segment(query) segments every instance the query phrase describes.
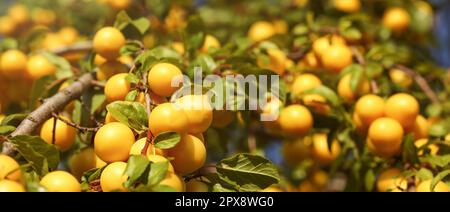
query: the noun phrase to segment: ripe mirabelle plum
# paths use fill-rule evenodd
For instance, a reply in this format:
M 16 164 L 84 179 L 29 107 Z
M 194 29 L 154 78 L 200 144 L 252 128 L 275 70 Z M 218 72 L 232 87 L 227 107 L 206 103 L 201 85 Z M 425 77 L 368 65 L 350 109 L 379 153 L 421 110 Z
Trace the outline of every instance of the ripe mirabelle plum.
M 355 106 L 355 114 L 359 117 L 361 122 L 364 126 L 369 127 L 373 121 L 384 116 L 385 112 L 385 103 L 384 99 L 376 95 L 371 94 L 367 94 L 358 99 Z
M 330 178 L 326 171 L 320 170 L 314 170 L 308 177 L 314 185 L 321 189 L 324 189 L 327 185 L 329 181 Z
M 369 128 L 368 137 L 368 142 L 370 141 L 371 148 L 370 148 L 375 155 L 386 158 L 391 157 L 397 153 L 401 148 L 402 141 L 404 133 L 402 126 L 395 120 L 390 118 L 379 118 L 372 123 Z
M 132 3 L 134 1 L 130 0 L 106 0 L 106 3 L 111 7 L 114 9 L 119 10 L 124 10 L 128 8 Z
M 31 16 L 32 20 L 36 25 L 40 25 L 49 26 L 55 23 L 57 17 L 56 16 L 55 12 L 51 10 L 42 8 L 35 8 L 37 9 L 33 9 Z
M 426 118 L 421 115 L 418 115 L 415 121 L 412 132 L 414 133 L 414 137 L 416 141 L 417 140 L 423 138 L 427 138 L 429 134 L 429 124 Z
M 1 55 L 0 60 L 0 71 L 2 75 L 3 76 L 8 79 L 12 79 L 14 80 L 21 79 L 26 76 L 27 64 L 27 56 L 22 52 L 18 50 L 7 50 Z
M 165 178 L 160 183 L 160 185 L 165 185 L 173 188 L 178 192 L 183 192 L 186 190 L 186 186 L 184 182 L 181 177 L 180 177 L 176 174 L 172 172 L 168 171 Z
M 420 183 L 419 184 L 416 188 L 416 192 L 432 192 L 431 189 L 431 184 L 432 180 L 427 180 Z M 433 191 L 434 192 L 450 192 L 450 189 L 448 185 L 441 181 L 439 181 L 436 185 L 436 186 Z
M 178 52 L 178 53 L 183 55 L 185 52 L 185 48 L 183 43 L 181 42 L 173 42 L 171 45 L 172 48 Z
M 150 129 L 154 136 L 156 136 L 161 133 L 166 132 L 174 132 L 183 133 L 188 131 L 189 127 L 189 121 L 187 116 L 185 112 L 177 107 L 172 103 L 164 103 L 155 107 L 150 115 L 149 119 L 149 123 Z
M 205 132 L 210 126 L 212 122 L 213 118 L 213 114 L 212 107 L 206 95 L 186 95 L 176 100 L 174 104 L 177 108 L 178 107 L 184 111 L 187 117 L 188 121 L 188 130 L 187 132 L 192 134 Z
M 58 119 L 56 122 L 55 136 L 54 137 L 55 138 L 54 143 L 57 147 L 63 151 L 67 151 L 71 148 L 75 141 L 76 133 L 76 129 L 70 126 L 62 121 Z M 52 119 L 47 120 L 43 125 L 40 132 L 40 137 L 49 144 L 52 144 L 53 140 L 53 133 L 54 118 L 50 118 Z M 63 118 L 68 119 L 68 118 L 63 117 Z
M 0 35 L 6 36 L 10 36 L 14 34 L 16 32 L 17 28 L 17 24 L 15 21 L 15 20 L 8 16 L 4 16 L 0 17 Z
M 111 60 L 103 63 L 99 66 L 99 69 L 96 74 L 97 79 L 101 81 L 106 80 L 113 76 L 117 74 L 123 73 L 127 73 L 128 71 L 128 67 L 124 64 L 119 61 L 115 60 Z
M 192 179 L 186 183 L 186 192 L 208 192 L 209 190 L 209 186 L 205 183 L 201 181 L 194 179 Z
M 70 171 L 79 181 L 84 173 L 85 172 L 95 168 L 100 168 L 104 166 L 105 162 L 101 161 L 95 153 L 94 149 L 90 147 L 87 147 L 74 154 L 70 159 L 69 162 Z
M 69 173 L 64 171 L 54 171 L 47 174 L 41 179 L 40 184 L 46 188 L 48 192 L 80 192 L 81 190 L 81 186 L 77 179 Z
M 289 28 L 289 27 L 286 21 L 281 19 L 277 19 L 277 20 L 272 21 L 272 24 L 275 30 L 275 33 L 278 34 L 286 34 L 288 32 Z
M 184 134 L 181 138 L 180 142 L 174 147 L 168 150 L 168 156 L 175 158 L 171 162 L 175 169 L 177 173 L 182 174 L 188 174 L 193 172 L 197 170 L 203 166 L 205 162 L 206 158 L 206 148 L 202 141 L 198 138 L 192 135 Z
M 0 154 L 0 180 L 7 179 L 7 180 L 20 181 L 21 179 L 21 173 L 19 164 L 12 158 L 9 156 L 2 154 Z
M 210 48 L 217 49 L 218 49 L 222 46 L 217 38 L 211 35 L 206 35 L 203 45 L 200 49 L 200 52 L 205 53 L 207 53 Z
M 56 71 L 56 67 L 42 55 L 32 55 L 27 62 L 27 74 L 32 80 L 36 80 L 44 76 L 51 75 L 55 73 Z
M 399 93 L 394 95 L 393 95 L 387 99 L 385 107 L 385 112 L 386 116 L 396 120 L 400 123 L 405 130 L 411 130 L 414 124 L 419 113 L 420 107 L 418 102 L 414 97 L 409 94 L 403 93 Z
M 331 145 L 331 153 L 328 143 L 326 134 L 314 134 L 312 138 L 313 143 L 312 144 L 312 153 L 313 159 L 321 164 L 326 165 L 330 164 L 331 163 L 335 160 L 336 160 L 339 155 L 341 151 L 341 148 L 339 143 L 337 140 L 333 140 L 332 144 Z
M 343 69 L 353 63 L 353 56 L 352 52 L 348 46 L 340 44 L 332 44 L 326 51 L 322 53 L 321 57 L 321 61 L 324 68 L 329 71 L 333 73 L 338 73 Z
M 291 88 L 292 95 L 295 96 L 301 95 L 302 93 L 306 91 L 317 87 L 321 85 L 322 85 L 322 83 L 320 79 L 316 76 L 312 74 L 302 74 L 295 77 L 295 78 Z
M 103 57 L 108 60 L 112 60 L 118 58 L 120 55 L 120 49 L 124 46 L 126 41 L 124 35 L 117 29 L 113 27 L 105 27 L 101 29 L 95 34 L 93 41 L 93 45 L 96 52 Z
M 227 126 L 233 122 L 236 116 L 234 112 L 226 110 L 213 110 L 213 118 L 212 123 L 211 125 L 216 128 L 223 128 Z
M 106 166 L 106 167 L 102 172 L 100 178 L 100 184 L 103 192 L 121 191 L 124 192 L 129 190 L 125 188 L 123 184 L 127 181 L 128 177 L 125 173 L 126 167 L 127 167 L 127 163 L 123 162 L 115 162 Z
M 384 14 L 383 18 L 382 23 L 385 27 L 394 31 L 402 31 L 406 30 L 409 26 L 410 22 L 410 16 L 406 10 L 402 8 L 398 7 L 394 7 L 387 10 Z
M 311 151 L 312 137 L 308 136 L 301 138 L 297 138 L 291 141 L 289 140 L 283 142 L 282 149 L 282 154 L 284 159 L 289 165 L 294 166 L 298 164 L 304 160 L 310 157 Z
M 278 49 L 268 49 L 267 51 L 267 55 L 269 59 L 268 61 L 265 61 L 262 56 L 262 54 L 259 58 L 258 56 L 257 63 L 260 68 L 268 69 L 279 75 L 283 75 L 285 73 L 286 67 L 286 63 L 288 59 L 285 53 L 282 51 Z
M 315 53 L 311 51 L 307 53 L 306 54 L 302 60 L 300 62 L 299 60 L 298 66 L 303 69 L 307 68 L 312 69 L 316 69 L 320 67 L 320 64 L 318 59 Z
M 130 83 L 126 78 L 128 75 L 128 73 L 120 73 L 122 74 L 117 74 L 108 79 L 108 80 L 105 85 L 104 91 L 106 98 L 108 102 L 120 101 L 124 101 L 126 96 L 130 92 L 131 88 L 131 84 Z
M 25 192 L 25 189 L 23 185 L 15 181 L 7 180 L 0 180 L 0 192 Z
M 429 151 L 429 154 L 433 156 L 436 156 L 439 151 L 439 146 L 435 143 L 433 143 L 427 146 L 426 147 L 427 151 Z M 428 144 L 428 139 L 424 138 L 422 139 L 416 140 L 414 143 L 417 149 L 424 147 L 423 146 Z M 422 156 L 424 155 L 424 151 L 423 149 L 418 151 L 418 156 Z
M 276 33 L 275 27 L 269 22 L 263 21 L 259 21 L 252 24 L 248 32 L 248 36 L 252 42 L 260 42 L 268 39 L 275 35 Z
M 141 155 L 141 152 L 144 147 L 146 142 L 146 138 L 141 138 L 133 144 L 130 150 L 130 155 Z M 152 155 L 153 155 L 153 147 L 155 152 L 156 155 L 166 156 L 166 152 L 163 150 L 158 148 L 154 148 L 151 144 L 149 144 L 148 147 L 146 156 L 148 157 Z
M 313 117 L 309 110 L 305 107 L 301 105 L 290 105 L 282 110 L 280 114 L 279 121 L 281 128 L 283 132 L 289 135 L 297 135 L 299 136 L 307 134 L 313 125 Z
M 377 181 L 377 190 L 380 192 L 397 192 L 406 191 L 407 187 L 407 181 L 405 177 L 401 175 L 401 170 L 396 168 L 388 168 L 390 169 L 383 170 L 380 174 Z
M 181 71 L 177 66 L 167 63 L 160 63 L 155 65 L 151 69 L 148 74 L 148 82 L 151 90 L 155 93 L 160 96 L 166 97 L 170 96 L 181 87 L 181 83 L 178 85 L 172 86 L 172 80 L 182 80 L 183 75 Z
M 112 113 L 108 112 L 107 113 L 105 117 L 105 124 L 111 123 L 114 122 L 119 122 L 115 119 L 114 118 L 111 114 Z
M 336 9 L 342 12 L 351 13 L 357 12 L 359 11 L 361 7 L 361 3 L 360 0 L 333 0 L 333 3 Z
M 322 55 L 331 47 L 329 46 L 341 44 L 342 45 L 346 45 L 346 43 L 345 39 L 337 35 L 326 35 L 328 36 L 324 36 L 317 39 L 313 42 L 313 51 L 317 57 L 322 58 Z
M 17 24 L 22 25 L 28 22 L 30 17 L 29 11 L 28 10 L 26 6 L 21 4 L 15 4 L 8 9 L 8 16 L 12 18 Z
M 394 69 L 389 70 L 389 75 L 392 82 L 397 85 L 404 88 L 407 88 L 411 86 L 413 82 L 413 79 L 408 75 L 404 72 L 400 70 L 394 68 Z
M 262 190 L 260 191 L 262 192 L 283 192 L 279 187 L 275 186 L 270 186 L 266 188 Z
M 129 157 L 129 153 L 131 148 L 135 141 L 134 135 L 131 129 L 127 126 L 121 123 L 116 122 L 106 124 L 99 129 L 95 136 L 94 141 L 94 147 L 96 155 L 102 160 L 109 163 L 113 162 L 122 161 L 126 161 Z
M 353 102 L 357 97 L 357 96 L 366 94 L 370 92 L 370 85 L 369 81 L 365 78 L 361 79 L 358 85 L 354 91 L 352 90 L 350 85 L 352 77 L 352 75 L 350 74 L 346 74 L 346 75 L 342 77 L 339 81 L 338 86 L 338 92 L 339 96 L 343 98 L 346 102 Z
M 67 45 L 71 44 L 77 41 L 79 35 L 78 31 L 74 28 L 69 26 L 68 26 L 61 28 L 58 32 L 58 34 L 60 37 L 63 43 Z

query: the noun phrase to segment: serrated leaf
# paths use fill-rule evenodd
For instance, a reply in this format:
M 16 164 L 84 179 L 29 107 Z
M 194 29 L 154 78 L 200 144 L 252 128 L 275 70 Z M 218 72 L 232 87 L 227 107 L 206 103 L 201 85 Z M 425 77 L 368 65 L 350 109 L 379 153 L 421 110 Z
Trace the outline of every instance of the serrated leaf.
M 336 107 L 340 105 L 340 103 L 338 95 L 331 89 L 323 85 L 322 85 L 315 88 L 305 91 L 304 94 L 317 94 L 323 96 L 332 106 Z
M 176 192 L 176 189 L 175 189 L 171 187 L 166 185 L 163 185 L 159 184 L 161 185 L 156 185 L 152 187 L 151 186 L 151 191 L 154 192 Z
M 125 45 L 120 49 L 120 55 L 134 55 L 138 53 L 138 52 L 142 50 L 141 47 L 141 43 L 140 45 L 139 41 L 127 41 Z
M 129 82 L 132 83 L 136 84 L 139 83 L 139 79 L 135 74 L 129 73 L 126 77 L 125 79 Z
M 225 182 L 235 186 L 239 191 L 258 191 L 262 189 L 266 188 L 271 185 L 279 182 L 279 175 L 277 170 L 275 166 L 268 160 L 260 156 L 253 155 L 249 154 L 237 154 L 233 156 L 222 160 L 218 163 L 216 167 L 219 178 Z
M 450 170 L 446 170 L 444 171 L 443 171 L 436 175 L 432 180 L 430 184 L 430 191 L 434 191 L 435 188 L 438 183 L 443 179 L 449 175 L 450 175 Z
M 351 75 L 350 83 L 350 87 L 353 92 L 358 92 L 357 90 L 362 80 L 363 80 L 364 74 L 363 70 L 362 69 L 360 70 L 354 71 Z
M 22 155 L 31 165 L 36 172 L 41 175 L 45 175 L 49 170 L 54 170 L 57 168 L 60 158 L 59 152 L 55 146 L 47 143 L 41 138 L 37 136 L 32 136 L 22 135 L 20 136 L 16 136 L 10 139 L 10 140 L 15 146 L 20 155 Z
M 129 188 L 136 184 L 137 183 L 146 183 L 146 181 L 142 182 L 143 179 L 147 180 L 146 172 L 148 175 L 148 171 L 150 163 L 150 162 L 145 156 L 139 155 L 132 155 L 128 160 L 126 169 L 124 173 L 125 176 L 126 174 L 129 178 L 124 184 L 125 187 Z
M 110 113 L 113 118 L 133 129 L 139 132 L 146 131 L 148 123 L 148 119 L 147 112 L 145 106 L 140 103 L 136 102 L 117 101 L 107 105 L 107 109 Z
M 152 163 L 150 165 L 150 172 L 149 172 L 147 185 L 152 186 L 154 186 L 161 182 L 166 176 L 169 165 L 169 161 L 164 162 Z
M 181 138 L 180 134 L 179 134 L 175 132 L 165 132 L 156 136 L 154 140 L 155 147 L 161 149 L 168 149 L 172 148 L 177 144 L 180 142 Z
M 431 164 L 432 166 L 443 167 L 441 168 L 445 167 L 450 164 L 450 155 L 442 155 L 444 156 L 434 155 L 436 156 L 429 155 L 429 156 L 421 160 L 424 162 L 427 162 Z
M 38 100 L 47 96 L 48 94 L 48 90 L 46 89 L 48 85 L 56 80 L 55 76 L 51 75 L 53 76 L 45 76 L 38 79 L 33 82 L 32 88 L 29 100 L 29 109 L 32 110 L 36 107 L 39 101 Z

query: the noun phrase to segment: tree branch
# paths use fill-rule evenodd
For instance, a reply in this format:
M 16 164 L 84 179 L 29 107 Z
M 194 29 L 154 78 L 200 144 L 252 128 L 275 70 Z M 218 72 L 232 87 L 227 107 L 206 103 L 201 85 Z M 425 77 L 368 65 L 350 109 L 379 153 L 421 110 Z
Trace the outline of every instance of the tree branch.
M 51 52 L 57 55 L 61 55 L 69 53 L 78 52 L 85 52 L 89 51 L 93 48 L 92 43 L 93 42 L 88 41 L 86 42 L 81 42 L 73 44 L 73 45 L 52 49 Z
M 94 77 L 92 73 L 87 73 L 78 78 L 75 82 L 62 91 L 49 98 L 45 100 L 43 104 L 25 118 L 11 135 L 12 137 L 20 135 L 29 135 L 33 133 L 39 126 L 52 117 L 52 113 L 56 111 L 60 111 L 64 109 L 64 107 L 72 101 L 80 97 L 82 93 L 83 93 L 92 86 L 92 80 L 94 80 Z M 9 142 L 4 142 L 2 153 L 9 155 L 15 155 L 15 148 L 13 144 Z
M 414 79 L 419 86 L 424 92 L 431 101 L 435 104 L 439 104 L 440 102 L 438 97 L 434 91 L 431 88 L 428 83 L 421 75 L 417 73 L 413 70 L 405 66 L 401 65 L 395 65 L 394 67 L 402 71 L 406 74 Z
M 91 128 L 87 127 L 83 127 L 75 123 L 69 121 L 59 116 L 57 113 L 53 112 L 52 115 L 52 116 L 54 119 L 55 120 L 59 120 L 76 129 L 83 132 L 96 132 L 101 128 L 99 127 Z

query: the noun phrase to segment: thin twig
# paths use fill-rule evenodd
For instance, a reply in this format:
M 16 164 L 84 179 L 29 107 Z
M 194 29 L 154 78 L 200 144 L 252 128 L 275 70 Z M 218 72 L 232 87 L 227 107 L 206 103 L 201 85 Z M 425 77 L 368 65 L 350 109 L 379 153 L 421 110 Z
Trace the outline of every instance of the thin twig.
M 361 65 L 365 66 L 366 64 L 365 58 L 364 57 L 361 52 L 356 48 L 358 47 L 352 46 L 350 48 L 358 63 Z
M 154 146 L 154 137 L 150 129 L 150 122 L 148 123 L 148 127 L 147 138 L 144 147 L 142 150 L 141 154 L 145 155 L 147 153 L 150 142 L 152 145 L 152 154 L 155 155 L 156 153 Z M 148 87 L 148 83 L 146 83 L 147 85 L 145 91 L 145 97 L 146 105 L 147 115 L 150 119 L 151 111 L 151 99 Z M 147 73 L 144 73 L 143 76 L 143 80 L 146 81 L 147 77 Z
M 55 145 L 56 141 L 56 131 L 57 119 L 55 118 L 53 118 L 53 122 L 52 135 L 52 144 Z
M 96 132 L 101 128 L 99 127 L 92 128 L 88 127 L 84 127 L 70 121 L 59 116 L 57 113 L 53 112 L 52 115 L 55 120 L 57 119 L 76 129 L 79 131 L 84 132 Z
M 431 101 L 435 104 L 439 104 L 440 102 L 438 97 L 434 91 L 431 88 L 427 81 L 419 74 L 413 70 L 403 65 L 395 65 L 394 67 L 402 71 L 406 74 L 414 79 L 419 86 L 424 92 Z
M 105 87 L 105 83 L 101 82 L 97 80 L 94 80 L 90 83 L 92 83 L 92 85 L 96 87 L 103 88 Z

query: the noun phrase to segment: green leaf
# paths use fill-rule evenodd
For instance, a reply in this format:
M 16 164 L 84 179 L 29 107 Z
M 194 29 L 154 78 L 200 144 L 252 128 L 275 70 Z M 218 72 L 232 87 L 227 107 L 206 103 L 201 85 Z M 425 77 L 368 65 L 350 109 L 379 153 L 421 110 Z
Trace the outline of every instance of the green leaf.
M 129 82 L 132 83 L 136 84 L 139 83 L 139 79 L 135 74 L 129 73 L 125 79 Z
M 139 41 L 127 41 L 125 45 L 120 49 L 120 55 L 134 55 L 138 53 L 138 52 L 142 50 L 141 47 L 141 45 Z
M 139 93 L 137 90 L 133 90 L 129 92 L 125 98 L 125 101 L 131 102 L 135 101 L 135 100 Z
M 369 191 L 373 191 L 374 185 L 376 178 L 375 173 L 374 175 L 373 169 L 372 171 L 371 169 L 367 171 L 365 177 L 365 182 L 364 180 L 366 190 Z
M 1 123 L 1 126 L 16 126 L 16 127 L 29 115 L 27 114 L 11 114 L 13 115 L 9 115 L 4 118 Z
M 359 70 L 358 68 L 356 71 L 352 73 L 350 81 L 350 87 L 353 92 L 358 92 L 357 90 L 362 81 L 364 77 L 364 73 L 363 69 Z
M 181 138 L 180 134 L 179 134 L 175 132 L 165 132 L 156 136 L 154 140 L 155 147 L 161 149 L 168 149 L 172 148 L 177 144 L 180 142 Z
M 38 102 L 39 99 L 47 97 L 49 91 L 47 90 L 47 86 L 56 80 L 55 76 L 44 76 L 33 82 L 32 88 L 29 100 L 29 109 L 32 110 L 36 108 L 38 104 L 39 100 Z
M 100 178 L 102 172 L 106 166 L 105 166 L 101 168 L 95 168 L 88 171 L 84 172 L 82 177 L 81 178 L 81 184 L 82 190 L 89 190 L 90 188 L 90 182 L 91 182 Z
M 148 52 L 149 56 L 153 57 L 159 60 L 164 59 L 170 59 L 181 60 L 182 58 L 182 56 L 176 51 L 170 48 L 162 46 L 161 46 L 153 48 L 149 51 Z
M 435 137 L 441 137 L 446 135 L 448 131 L 448 127 L 447 127 L 445 122 L 442 122 L 435 124 L 430 127 L 429 131 L 429 135 Z
M 143 17 L 137 19 L 132 21 L 131 23 L 143 36 L 146 33 L 150 26 L 150 22 L 147 18 Z
M 43 52 L 42 55 L 51 63 L 55 65 L 57 70 L 56 71 L 55 75 L 57 79 L 68 78 L 74 76 L 70 63 L 64 58 L 48 52 Z
M 304 94 L 317 94 L 322 96 L 327 99 L 327 101 L 331 103 L 332 106 L 336 107 L 340 105 L 340 103 L 338 95 L 331 89 L 325 86 L 322 85 L 315 88 L 305 91 Z
M 150 166 L 150 172 L 149 172 L 147 185 L 152 186 L 154 186 L 161 182 L 164 178 L 165 179 L 169 165 L 169 161 L 167 161 L 165 162 L 151 163 Z
M 240 191 L 258 191 L 262 189 L 266 188 L 271 185 L 279 182 L 279 175 L 277 170 L 275 166 L 268 160 L 260 156 L 253 155 L 249 154 L 237 154 L 233 156 L 222 160 L 216 166 L 218 175 L 221 180 L 236 187 Z
M 441 115 L 442 111 L 443 110 L 442 105 L 438 104 L 431 104 L 426 107 L 426 114 L 430 117 L 437 117 Z
M 28 136 L 23 135 L 19 136 L 16 136 L 10 139 L 15 146 L 20 155 L 24 157 L 31 165 L 36 172 L 41 175 L 45 175 L 49 170 L 54 170 L 56 169 L 60 159 L 60 155 L 59 152 L 55 146 L 47 143 L 41 138 L 37 136 Z
M 430 191 L 434 191 L 435 188 L 438 183 L 443 179 L 449 175 L 450 175 L 450 170 L 447 170 L 443 171 L 438 174 L 433 178 L 431 183 L 430 186 Z
M 124 173 L 126 175 L 130 178 L 125 182 L 124 186 L 128 188 L 129 188 L 136 184 L 137 183 L 147 183 L 142 181 L 144 178 L 146 181 L 146 174 L 144 173 L 148 173 L 150 162 L 145 156 L 139 155 L 132 155 L 128 160 L 126 169 Z
M 434 156 L 430 155 L 422 160 L 423 162 L 427 162 L 431 164 L 433 166 L 441 167 L 443 168 L 450 164 L 450 155 L 448 154 L 446 155 L 440 156 L 438 155 Z
M 176 189 L 175 189 L 171 187 L 166 185 L 163 185 L 159 184 L 161 185 L 156 185 L 152 187 L 151 186 L 151 191 L 154 192 L 176 192 Z
M 421 168 L 416 174 L 416 177 L 421 181 L 423 181 L 428 180 L 433 178 L 433 174 L 430 170 L 425 168 Z
M 384 68 L 383 67 L 381 64 L 373 62 L 368 62 L 366 65 L 366 71 L 367 77 L 371 78 L 375 78 L 373 77 L 378 76 L 383 73 Z
M 114 27 L 120 30 L 121 30 L 125 29 L 128 24 L 130 23 L 131 19 L 128 14 L 124 11 L 122 10 L 117 14 L 116 19 L 114 23 Z
M 235 190 L 229 189 L 224 187 L 219 183 L 215 183 L 217 184 L 214 184 L 212 188 L 212 192 L 235 192 Z
M 408 161 L 415 164 L 419 163 L 418 153 L 417 152 L 417 148 L 414 143 L 414 135 L 411 133 L 406 136 L 405 137 L 403 141 L 403 159 L 406 161 Z
M 11 126 L 0 126 L 0 135 L 8 135 L 12 133 L 16 128 L 17 127 Z
M 113 118 L 133 129 L 139 132 L 144 132 L 147 128 L 148 123 L 148 119 L 147 112 L 145 106 L 140 103 L 134 102 L 116 101 L 107 105 L 107 109 Z

